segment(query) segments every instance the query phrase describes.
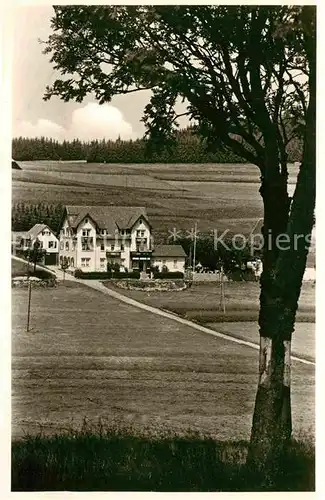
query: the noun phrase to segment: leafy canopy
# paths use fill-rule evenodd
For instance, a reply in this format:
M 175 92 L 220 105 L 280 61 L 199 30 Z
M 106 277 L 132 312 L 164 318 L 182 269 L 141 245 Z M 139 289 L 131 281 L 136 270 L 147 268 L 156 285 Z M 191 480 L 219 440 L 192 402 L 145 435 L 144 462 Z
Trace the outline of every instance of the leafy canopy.
M 50 54 L 52 64 L 63 76 L 46 89 L 45 100 L 55 95 L 66 101 L 73 99 L 80 102 L 90 93 L 101 103 L 109 102 L 115 95 L 147 90 L 151 91 L 150 101 L 145 109 L 143 118 L 151 144 L 157 148 L 173 142 L 179 116 L 174 108 L 180 98 L 186 105 L 185 115 L 194 122 L 196 132 L 207 140 L 211 148 L 223 146 L 229 147 L 237 154 L 260 167 L 263 174 L 269 148 L 278 159 L 278 168 L 286 170 L 287 157 L 286 148 L 292 139 L 303 134 L 309 94 L 308 83 L 309 67 L 314 56 L 315 30 L 315 8 L 294 6 L 144 6 L 64 6 L 54 7 L 55 14 L 52 20 L 53 33 L 48 38 L 44 52 Z

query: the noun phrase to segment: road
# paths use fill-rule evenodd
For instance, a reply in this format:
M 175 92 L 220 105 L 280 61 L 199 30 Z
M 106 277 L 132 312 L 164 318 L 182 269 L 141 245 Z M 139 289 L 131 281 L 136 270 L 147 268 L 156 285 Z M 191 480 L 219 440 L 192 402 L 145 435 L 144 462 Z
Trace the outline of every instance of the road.
M 13 289 L 13 325 L 12 362 L 13 396 L 12 403 L 13 437 L 19 437 L 25 432 L 38 432 L 41 426 L 45 432 L 54 432 L 68 426 L 79 426 L 85 416 L 93 424 L 100 418 L 107 425 L 123 424 L 152 433 L 171 431 L 181 433 L 189 429 L 204 432 L 220 439 L 248 439 L 256 391 L 258 356 L 257 350 L 247 345 L 230 341 L 226 337 L 209 335 L 187 324 L 139 308 L 84 285 L 68 281 L 53 289 L 32 290 L 32 331 L 28 334 L 24 331 L 27 302 L 27 294 L 25 289 Z M 293 361 L 293 394 L 292 399 L 294 432 L 314 432 L 314 366 Z

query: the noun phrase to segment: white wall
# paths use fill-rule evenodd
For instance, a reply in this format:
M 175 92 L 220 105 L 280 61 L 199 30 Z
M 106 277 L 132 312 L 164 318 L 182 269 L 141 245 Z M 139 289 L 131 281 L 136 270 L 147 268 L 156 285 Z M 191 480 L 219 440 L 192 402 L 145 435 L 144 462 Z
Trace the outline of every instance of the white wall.
M 76 267 L 81 269 L 85 271 L 95 271 L 100 264 L 99 257 L 100 259 L 100 246 L 98 251 L 96 248 L 96 228 L 95 224 L 91 219 L 86 217 L 82 222 L 77 229 L 77 239 L 76 250 L 77 254 L 76 259 Z M 88 251 L 82 249 L 83 230 L 89 230 L 88 238 L 93 238 L 92 250 Z M 82 259 L 90 259 L 88 266 L 82 265 Z
M 155 258 L 154 257 L 152 266 L 158 266 L 161 273 L 163 266 L 166 266 L 169 272 L 180 272 L 184 273 L 185 269 L 185 257 L 158 257 L 160 258 Z
M 59 264 L 60 262 L 60 258 L 66 257 L 73 260 L 73 266 L 70 266 L 71 270 L 77 267 L 77 259 L 76 242 L 73 240 L 72 235 L 68 236 L 66 234 L 66 230 L 68 229 L 71 231 L 67 218 L 66 218 L 64 222 L 60 233 L 59 250 Z M 69 250 L 66 250 L 66 241 L 69 245 Z M 63 249 L 61 248 L 63 243 Z
M 142 238 L 147 239 L 148 250 L 150 247 L 151 241 L 150 243 L 151 233 L 150 228 L 146 221 L 145 220 L 140 218 L 133 227 L 131 233 L 131 243 L 130 250 L 133 252 L 137 250 L 136 240 L 137 236 L 137 231 L 143 231 L 143 236 L 140 236 L 141 240 Z
M 44 229 L 45 234 L 43 235 L 41 231 L 37 236 L 38 240 L 42 243 L 42 248 L 48 253 L 58 253 L 59 248 L 59 244 L 58 240 L 54 234 L 49 228 L 45 228 L 45 231 Z M 55 246 L 53 248 L 49 248 L 49 242 L 53 242 Z M 32 245 L 35 242 L 36 238 L 32 241 Z
M 138 221 L 131 230 L 131 235 L 120 234 L 117 229 L 114 235 L 100 234 L 100 238 L 96 238 L 96 224 L 87 216 L 88 222 L 82 221 L 77 230 L 77 239 L 73 240 L 72 236 L 66 236 L 66 230 L 70 227 L 66 218 L 62 227 L 63 233 L 60 234 L 59 253 L 60 257 L 74 258 L 74 268 L 79 268 L 85 271 L 106 271 L 107 267 L 107 261 L 121 260 L 121 268 L 125 267 L 130 270 L 132 266 L 130 251 L 137 251 L 136 241 L 137 235 L 137 231 L 144 231 L 143 238 L 147 238 L 147 244 L 150 249 L 150 240 L 151 236 L 150 227 L 144 219 Z M 82 242 L 81 244 L 82 232 L 84 229 L 89 229 L 89 237 L 93 237 L 93 244 L 94 248 L 91 252 L 82 250 Z M 106 252 L 111 250 L 111 244 L 114 244 L 114 251 L 120 251 L 120 255 L 112 253 L 111 258 L 110 255 L 106 256 Z M 82 266 L 81 258 L 86 258 L 90 259 L 88 267 Z M 69 242 L 69 250 L 66 250 L 66 242 Z M 75 241 L 75 249 L 73 249 L 73 241 Z M 63 249 L 61 249 L 61 241 L 63 244 Z M 121 245 L 125 248 L 121 251 Z M 105 247 L 102 249 L 101 244 Z M 102 262 L 103 266 L 101 266 L 101 258 Z

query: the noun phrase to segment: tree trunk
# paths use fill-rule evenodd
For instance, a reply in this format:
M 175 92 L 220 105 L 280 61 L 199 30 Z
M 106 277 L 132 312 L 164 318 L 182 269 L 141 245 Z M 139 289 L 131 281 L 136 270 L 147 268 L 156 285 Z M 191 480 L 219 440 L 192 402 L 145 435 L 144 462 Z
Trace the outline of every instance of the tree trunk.
M 287 177 L 278 173 L 272 177 L 263 179 L 261 188 L 264 204 L 264 220 L 263 235 L 264 239 L 263 260 L 263 272 L 261 278 L 260 309 L 259 320 L 260 336 L 259 374 L 258 387 L 255 404 L 250 446 L 247 465 L 257 473 L 262 471 L 266 480 L 273 475 L 271 466 L 276 462 L 275 455 L 280 452 L 282 443 L 291 436 L 290 371 L 291 332 L 286 334 L 281 329 L 279 322 L 279 317 L 283 308 L 282 289 L 278 285 L 276 275 L 277 264 L 280 252 L 278 247 L 277 240 L 281 234 L 285 234 L 287 231 L 290 202 L 287 192 Z
M 271 485 L 276 470 L 278 457 L 282 454 L 291 435 L 292 428 L 290 395 L 291 343 L 299 297 L 310 243 L 310 237 L 314 224 L 316 161 L 315 151 L 316 123 L 315 119 L 316 105 L 315 72 L 310 72 L 310 98 L 306 120 L 306 130 L 302 163 L 300 168 L 289 217 L 289 205 L 286 212 L 284 191 L 279 186 L 262 186 L 262 193 L 264 201 L 264 236 L 270 228 L 274 233 L 266 242 L 263 258 L 264 267 L 261 279 L 260 312 L 259 320 L 260 332 L 260 344 L 259 377 L 247 465 L 253 472 L 262 473 L 265 482 Z M 287 249 L 270 248 L 270 243 L 275 244 L 275 236 L 283 232 L 287 237 Z

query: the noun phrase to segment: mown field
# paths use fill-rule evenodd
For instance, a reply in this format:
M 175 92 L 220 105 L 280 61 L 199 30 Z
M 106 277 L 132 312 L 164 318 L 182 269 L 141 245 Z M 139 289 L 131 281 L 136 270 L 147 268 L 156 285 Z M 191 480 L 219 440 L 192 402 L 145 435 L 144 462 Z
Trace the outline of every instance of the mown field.
M 185 234 L 198 222 L 198 233 L 208 233 L 215 229 L 220 234 L 227 230 L 231 233 L 249 234 L 257 221 L 263 214 L 262 200 L 259 194 L 259 175 L 257 167 L 251 165 L 231 164 L 99 164 L 47 162 L 20 162 L 23 171 L 12 171 L 12 194 L 13 202 L 22 201 L 32 203 L 38 203 L 45 200 L 49 203 L 88 205 L 111 205 L 146 206 L 157 242 L 166 241 L 174 227 Z M 289 191 L 292 195 L 297 174 L 297 167 L 290 164 Z
M 228 228 L 236 232 L 249 232 L 258 218 L 262 216 L 262 204 L 258 190 L 259 177 L 256 167 L 248 165 L 170 165 L 166 164 L 136 165 L 118 165 L 74 163 L 69 164 L 54 162 L 20 162 L 23 171 L 14 171 L 12 187 L 13 201 L 23 201 L 37 203 L 44 200 L 50 203 L 91 204 L 145 205 L 156 234 L 166 234 L 175 227 L 182 230 L 190 229 L 197 220 L 199 231 L 205 232 L 215 229 L 222 231 Z M 296 174 L 296 168 L 292 167 L 292 179 Z
M 240 338 L 257 343 L 259 342 L 258 325 L 259 301 L 260 285 L 255 282 L 226 282 L 225 287 L 225 303 L 226 307 L 225 314 L 220 307 L 220 288 L 218 283 L 202 283 L 193 285 L 192 287 L 180 292 L 170 291 L 157 291 L 147 292 L 139 290 L 128 290 L 117 288 L 107 280 L 104 285 L 120 292 L 129 297 L 145 304 L 175 313 L 187 319 L 194 321 L 221 332 L 228 333 Z M 292 347 L 293 353 L 311 360 L 315 360 L 315 286 L 309 282 L 305 282 L 302 288 L 297 315 L 297 319 Z
M 189 430 L 209 435 L 216 439 L 249 439 L 257 381 L 258 351 L 226 340 L 201 333 L 189 327 L 130 306 L 80 284 L 62 281 L 57 288 L 43 290 L 33 289 L 31 307 L 31 331 L 27 334 L 25 329 L 28 292 L 23 289 L 14 289 L 12 293 L 13 316 L 12 351 L 12 434 L 14 439 L 22 437 L 24 432 L 52 434 L 58 432 L 66 432 L 81 425 L 85 416 L 91 424 L 101 419 L 104 425 L 129 425 L 149 435 L 170 431 L 180 435 Z M 314 432 L 314 367 L 293 361 L 292 401 L 294 434 L 307 433 L 312 437 Z

